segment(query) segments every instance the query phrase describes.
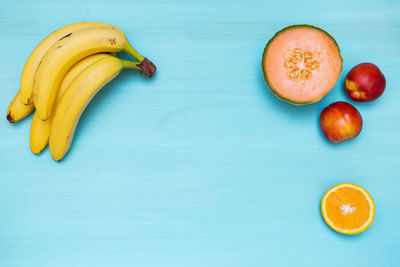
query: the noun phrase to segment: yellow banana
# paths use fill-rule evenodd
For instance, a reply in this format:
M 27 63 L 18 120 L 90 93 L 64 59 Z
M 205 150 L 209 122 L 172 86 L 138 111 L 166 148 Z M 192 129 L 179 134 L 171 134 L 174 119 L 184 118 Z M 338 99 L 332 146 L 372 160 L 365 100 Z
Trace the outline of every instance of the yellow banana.
M 94 22 L 79 22 L 67 25 L 59 29 L 52 33 L 43 40 L 37 46 L 33 51 L 29 57 L 26 63 L 22 73 L 20 86 L 22 103 L 27 104 L 32 103 L 33 87 L 35 74 L 40 63 L 43 57 L 50 47 L 56 42 L 64 36 L 68 35 L 72 32 L 82 29 L 92 27 L 115 27 L 106 23 Z
M 41 153 L 43 149 L 47 146 L 48 142 L 48 138 L 51 124 L 49 120 L 43 121 L 40 119 L 37 112 L 35 112 L 31 122 L 30 135 L 29 137 L 30 141 L 30 148 L 32 152 L 32 153 L 37 154 L 37 155 Z
M 18 92 L 11 102 L 8 108 L 7 113 L 7 119 L 10 123 L 14 123 L 24 118 L 28 115 L 34 110 L 34 106 L 33 103 L 26 105 L 23 104 L 21 100 L 21 91 L 18 91 Z
M 75 31 L 65 36 L 55 43 L 47 52 L 42 59 L 37 71 L 35 78 L 33 96 L 36 109 L 39 115 L 40 119 L 44 120 L 48 119 L 51 113 L 60 83 L 68 70 L 77 62 L 83 58 L 92 54 L 102 52 L 115 52 L 124 51 L 133 56 L 139 62 L 138 66 L 144 75 L 151 77 L 155 71 L 155 66 L 148 60 L 142 56 L 131 46 L 123 33 L 115 27 L 94 27 Z
M 48 120 L 43 121 L 39 117 L 38 113 L 36 111 L 32 120 L 30 131 L 30 145 L 31 151 L 35 154 L 40 154 L 43 149 L 47 146 L 49 138 L 50 130 L 52 119 L 54 113 L 52 113 Z M 68 87 L 71 83 L 82 71 L 95 62 L 110 55 L 105 53 L 99 53 L 87 57 L 83 59 L 74 65 L 67 73 L 63 79 L 58 92 L 56 102 L 57 103 Z
M 123 68 L 129 68 L 140 69 L 137 62 L 127 61 L 119 59 L 115 57 L 109 56 L 94 63 L 82 71 L 71 83 L 57 104 L 52 122 L 50 133 L 49 144 L 51 154 L 54 160 L 61 161 L 69 149 L 73 139 L 76 128 L 80 118 L 86 107 L 99 90 L 120 73 Z
M 65 92 L 67 88 L 76 77 L 85 69 L 95 62 L 106 57 L 112 56 L 116 56 L 115 52 L 110 54 L 108 53 L 97 53 L 84 58 L 75 64 L 73 66 L 67 73 L 63 79 L 61 84 L 58 90 L 56 101 L 58 101 Z

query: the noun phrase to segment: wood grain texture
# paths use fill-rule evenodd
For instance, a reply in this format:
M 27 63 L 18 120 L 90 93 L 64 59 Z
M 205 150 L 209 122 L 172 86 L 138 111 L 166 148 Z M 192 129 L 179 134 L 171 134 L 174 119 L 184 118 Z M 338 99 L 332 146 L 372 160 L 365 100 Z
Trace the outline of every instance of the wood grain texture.
M 5 1 L 0 4 L 0 48 L 3 52 L 0 67 L 0 109 L 5 114 L 0 124 L 0 266 L 209 266 L 370 266 L 391 267 L 400 265 L 400 196 L 399 192 L 400 130 L 400 5 L 398 1 L 288 1 L 210 1 L 106 1 L 105 0 L 42 1 Z M 29 118 L 16 125 L 9 125 L 5 118 L 6 108 L 18 89 L 21 72 L 27 58 L 37 43 L 56 28 L 73 22 L 95 20 L 114 24 L 124 30 L 129 39 L 139 51 L 157 64 L 158 72 L 150 81 L 131 71 L 126 71 L 99 93 L 83 115 L 70 153 L 60 165 L 52 160 L 47 149 L 38 157 L 29 152 Z M 344 58 L 344 71 L 335 88 L 321 102 L 307 106 L 293 106 L 277 100 L 268 90 L 263 81 L 260 63 L 263 48 L 274 33 L 285 26 L 299 23 L 313 24 L 326 30 L 336 38 Z M 343 77 L 354 65 L 366 61 L 375 62 L 387 77 L 387 91 L 375 103 L 355 104 L 364 118 L 364 129 L 357 139 L 337 145 L 329 144 L 318 129 L 318 115 L 326 105 L 339 100 L 349 101 L 342 89 Z M 367 189 L 375 200 L 376 218 L 370 229 L 357 236 L 342 236 L 329 229 L 320 216 L 319 203 L 324 191 L 341 182 L 357 183 Z

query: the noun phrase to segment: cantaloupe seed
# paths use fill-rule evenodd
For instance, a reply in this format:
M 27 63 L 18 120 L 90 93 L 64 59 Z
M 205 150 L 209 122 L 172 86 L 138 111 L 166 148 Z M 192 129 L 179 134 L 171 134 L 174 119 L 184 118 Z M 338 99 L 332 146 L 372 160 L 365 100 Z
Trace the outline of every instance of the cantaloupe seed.
M 284 66 L 287 72 L 287 76 L 290 80 L 295 81 L 303 82 L 310 79 L 313 71 L 317 71 L 322 61 L 319 57 L 320 52 L 312 52 L 308 50 L 304 50 L 299 48 L 295 48 L 293 49 L 289 49 L 284 59 Z

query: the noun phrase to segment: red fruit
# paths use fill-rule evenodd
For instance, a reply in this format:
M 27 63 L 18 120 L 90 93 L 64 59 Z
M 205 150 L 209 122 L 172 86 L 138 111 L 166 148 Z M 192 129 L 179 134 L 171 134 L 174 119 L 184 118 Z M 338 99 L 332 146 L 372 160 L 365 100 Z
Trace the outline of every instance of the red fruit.
M 345 88 L 350 98 L 356 101 L 361 102 L 371 101 L 376 99 L 382 95 L 384 91 L 386 86 L 386 82 L 385 78 L 383 74 L 377 66 L 371 63 L 362 63 L 352 68 L 346 77 L 345 82 Z
M 362 118 L 359 112 L 355 107 L 350 104 L 345 102 L 340 101 L 331 104 L 322 111 L 320 118 L 320 126 L 323 133 L 330 142 L 336 143 L 351 139 L 359 135 L 361 131 L 363 123 Z

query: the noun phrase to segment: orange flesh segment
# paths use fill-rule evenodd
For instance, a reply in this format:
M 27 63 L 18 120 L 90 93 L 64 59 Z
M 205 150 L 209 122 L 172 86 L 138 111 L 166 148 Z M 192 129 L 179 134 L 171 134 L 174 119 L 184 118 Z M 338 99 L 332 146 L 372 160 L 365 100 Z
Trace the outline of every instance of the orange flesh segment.
M 369 218 L 371 208 L 369 203 L 362 192 L 356 190 L 352 188 L 342 188 L 330 194 L 326 200 L 326 204 L 325 208 L 328 219 L 334 222 L 335 226 L 342 229 L 355 229 L 359 228 L 365 224 Z
M 268 47 L 265 57 L 264 64 L 267 78 L 273 90 L 280 96 L 293 102 L 315 102 L 319 100 L 332 89 L 338 79 L 342 69 L 342 60 L 337 46 L 333 39 L 321 30 L 306 26 L 299 26 L 284 31 L 278 34 Z M 313 70 L 311 77 L 307 80 L 301 82 L 292 80 L 288 78 L 287 69 L 285 65 L 285 58 L 289 52 L 295 49 L 300 49 L 303 51 L 310 51 L 318 55 L 321 60 L 318 69 Z
M 347 185 L 339 185 L 329 190 L 323 198 L 322 209 L 323 215 L 328 224 L 337 231 L 344 233 L 357 233 L 367 229 L 372 222 L 374 215 L 374 207 L 373 200 L 365 190 L 358 186 L 354 185 Z

